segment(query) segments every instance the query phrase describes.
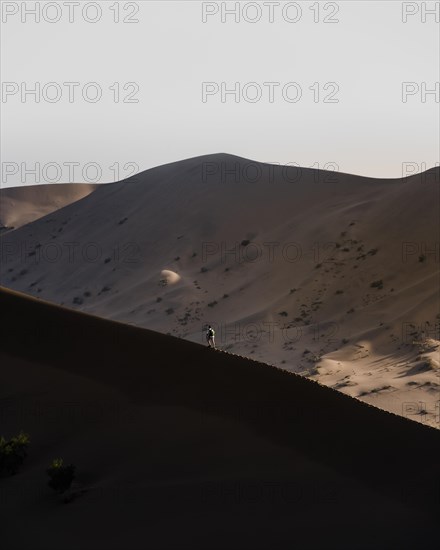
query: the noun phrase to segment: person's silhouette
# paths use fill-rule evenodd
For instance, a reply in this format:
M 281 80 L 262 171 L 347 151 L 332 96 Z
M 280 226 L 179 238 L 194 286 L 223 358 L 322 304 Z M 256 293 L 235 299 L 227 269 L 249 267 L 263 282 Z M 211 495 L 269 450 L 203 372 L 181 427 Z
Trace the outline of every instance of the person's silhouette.
M 215 332 L 211 325 L 208 325 L 208 326 L 206 334 L 206 339 L 209 347 L 215 348 Z

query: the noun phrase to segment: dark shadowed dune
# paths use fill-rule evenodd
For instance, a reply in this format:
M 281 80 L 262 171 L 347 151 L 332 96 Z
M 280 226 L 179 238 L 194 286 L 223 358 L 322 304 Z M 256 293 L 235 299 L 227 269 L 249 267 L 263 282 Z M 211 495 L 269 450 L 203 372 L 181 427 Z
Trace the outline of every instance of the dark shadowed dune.
M 439 497 L 438 461 L 440 442 L 438 431 L 372 407 L 315 382 L 245 358 L 211 350 L 189 341 L 73 311 L 12 291 L 0 289 L 2 357 L 0 389 L 2 431 L 7 436 L 21 428 L 30 433 L 32 441 L 29 456 L 20 474 L 0 481 L 0 509 L 11 530 L 1 530 L 8 549 L 95 548 L 290 548 L 426 548 L 436 540 Z M 78 468 L 78 486 L 83 495 L 67 505 L 56 503 L 44 485 L 44 468 L 55 455 L 74 461 Z M 49 423 L 44 414 L 30 413 L 32 398 L 42 405 L 48 399 L 54 406 Z M 82 418 L 66 421 L 65 410 L 69 403 L 84 403 Z M 84 405 L 91 402 L 110 405 L 96 420 Z M 131 412 L 133 423 L 123 422 L 108 411 L 114 406 Z

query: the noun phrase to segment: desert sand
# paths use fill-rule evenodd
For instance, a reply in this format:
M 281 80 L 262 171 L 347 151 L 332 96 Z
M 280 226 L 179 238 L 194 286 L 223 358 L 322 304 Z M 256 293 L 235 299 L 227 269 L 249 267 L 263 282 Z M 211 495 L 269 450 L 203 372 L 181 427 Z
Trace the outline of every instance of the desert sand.
M 75 184 L 48 184 L 21 186 L 0 189 L 0 231 L 5 232 L 9 230 L 18 228 L 55 211 L 90 194 L 97 186 L 93 184 Z
M 99 186 L 85 197 L 2 236 L 1 285 L 82 311 L 201 343 L 206 322 L 215 327 L 217 344 L 221 349 L 299 373 L 373 405 L 434 427 L 439 427 L 439 327 L 440 319 L 439 282 L 439 168 L 404 179 L 382 180 L 320 170 L 266 165 L 223 153 L 194 158 L 151 169 L 124 181 Z
M 0 382 L 1 430 L 6 437 L 24 429 L 31 437 L 28 456 L 18 474 L 0 480 L 0 512 L 2 520 L 2 544 L 9 550 L 108 549 L 228 549 L 394 549 L 431 548 L 438 537 L 438 460 L 440 440 L 437 430 L 380 410 L 306 378 L 249 359 L 218 352 L 189 341 L 89 315 L 1 288 L 2 336 Z M 67 505 L 46 486 L 45 468 L 57 456 L 78 467 Z

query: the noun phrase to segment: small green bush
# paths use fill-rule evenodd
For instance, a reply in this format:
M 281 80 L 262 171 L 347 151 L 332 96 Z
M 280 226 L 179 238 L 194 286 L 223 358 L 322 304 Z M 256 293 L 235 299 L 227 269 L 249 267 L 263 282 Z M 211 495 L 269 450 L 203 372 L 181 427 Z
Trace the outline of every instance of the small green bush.
M 29 436 L 21 431 L 17 436 L 13 437 L 8 441 L 4 438 L 0 436 L 0 474 L 6 473 L 7 474 L 15 474 L 27 455 L 27 448 L 29 444 Z
M 66 466 L 64 464 L 63 459 L 59 458 L 58 459 L 54 459 L 51 465 L 47 470 L 49 477 L 48 485 L 57 492 L 62 493 L 69 489 L 75 476 L 75 466 L 71 464 Z

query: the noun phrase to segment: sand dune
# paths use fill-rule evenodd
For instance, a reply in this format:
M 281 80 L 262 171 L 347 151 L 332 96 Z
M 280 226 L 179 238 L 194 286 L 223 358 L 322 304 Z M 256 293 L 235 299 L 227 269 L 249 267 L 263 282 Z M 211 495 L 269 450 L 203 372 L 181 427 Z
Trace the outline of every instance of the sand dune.
M 55 211 L 90 194 L 97 186 L 93 184 L 44 184 L 38 185 L 8 188 L 0 189 L 0 231 L 5 231 L 18 228 Z
M 385 409 L 437 427 L 439 394 L 438 356 L 440 312 L 439 293 L 439 169 L 404 179 L 383 180 L 316 170 L 277 167 L 227 155 L 209 155 L 158 167 L 117 183 L 101 186 L 87 197 L 2 237 L 3 260 L 0 274 L 2 285 L 97 315 L 170 334 L 196 342 L 203 342 L 203 328 L 207 322 L 215 327 L 218 347 L 315 378 L 355 397 Z M 428 339 L 432 344 L 430 353 L 425 349 Z
M 99 548 L 209 549 L 287 549 L 403 549 L 431 547 L 437 539 L 438 491 L 437 459 L 440 443 L 438 431 L 377 409 L 300 376 L 247 359 L 214 351 L 184 340 L 62 308 L 1 288 L 2 334 L 0 401 L 3 434 L 8 436 L 23 428 L 31 434 L 29 456 L 18 474 L 0 481 L 0 511 L 6 528 L 2 532 L 2 542 L 11 550 Z M 45 486 L 45 468 L 56 455 L 76 464 L 79 473 L 72 492 L 78 497 L 65 506 Z

